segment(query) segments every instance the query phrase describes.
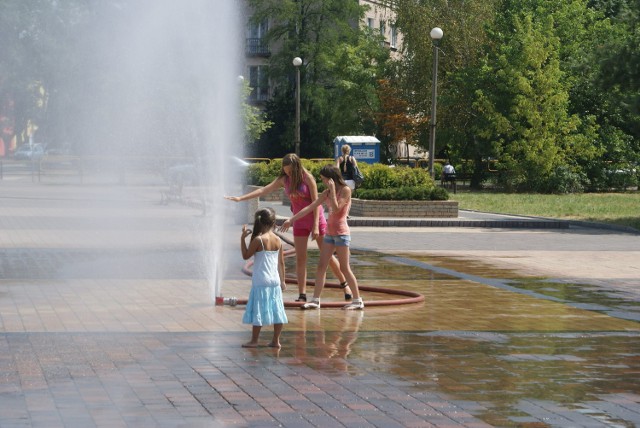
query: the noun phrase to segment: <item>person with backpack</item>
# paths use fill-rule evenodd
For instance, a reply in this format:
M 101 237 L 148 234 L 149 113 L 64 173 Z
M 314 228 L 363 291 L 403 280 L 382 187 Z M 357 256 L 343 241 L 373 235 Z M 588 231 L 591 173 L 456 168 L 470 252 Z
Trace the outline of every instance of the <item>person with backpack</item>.
M 342 156 L 339 156 L 336 160 L 336 167 L 338 167 L 344 180 L 347 185 L 351 190 L 355 190 L 356 186 L 356 183 L 354 175 L 354 171 L 357 166 L 357 160 L 352 156 L 350 156 L 351 148 L 348 144 L 344 144 L 341 148 Z

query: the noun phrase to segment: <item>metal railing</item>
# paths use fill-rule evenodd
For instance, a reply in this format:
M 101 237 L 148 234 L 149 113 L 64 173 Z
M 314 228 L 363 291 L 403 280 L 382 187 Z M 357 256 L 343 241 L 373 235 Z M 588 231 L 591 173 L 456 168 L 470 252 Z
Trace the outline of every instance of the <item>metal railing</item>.
M 245 54 L 251 56 L 269 56 L 271 53 L 268 45 L 260 38 L 247 38 L 246 41 Z

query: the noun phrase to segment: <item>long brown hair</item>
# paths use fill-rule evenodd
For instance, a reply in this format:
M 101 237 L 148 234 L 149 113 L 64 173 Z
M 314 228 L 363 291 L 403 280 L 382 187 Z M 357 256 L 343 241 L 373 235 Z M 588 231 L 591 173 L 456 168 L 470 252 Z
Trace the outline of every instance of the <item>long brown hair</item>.
M 276 214 L 272 207 L 266 207 L 255 212 L 254 220 L 254 224 L 251 239 L 252 240 L 256 237 L 273 229 L 276 223 Z
M 342 186 L 347 186 L 338 167 L 332 164 L 323 166 L 320 171 L 320 175 L 333 180 L 333 182 Z
M 298 190 L 301 184 L 304 182 L 306 169 L 302 165 L 300 158 L 294 153 L 289 153 L 283 157 L 282 162 L 282 167 L 280 177 L 285 177 L 285 179 L 288 177 L 284 171 L 284 166 L 291 166 L 291 176 L 289 179 L 289 185 L 290 193 L 298 193 Z

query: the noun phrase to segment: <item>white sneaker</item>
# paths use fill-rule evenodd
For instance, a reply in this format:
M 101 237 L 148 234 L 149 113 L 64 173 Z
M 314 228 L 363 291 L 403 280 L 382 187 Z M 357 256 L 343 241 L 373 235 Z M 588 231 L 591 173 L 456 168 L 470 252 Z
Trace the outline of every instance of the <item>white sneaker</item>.
M 353 302 L 343 307 L 342 309 L 347 310 L 363 310 L 364 308 L 364 302 L 361 300 L 354 300 Z
M 301 306 L 301 309 L 305 310 L 306 309 L 319 309 L 320 307 L 320 301 L 318 300 L 314 300 L 310 302 L 308 302 L 306 303 Z

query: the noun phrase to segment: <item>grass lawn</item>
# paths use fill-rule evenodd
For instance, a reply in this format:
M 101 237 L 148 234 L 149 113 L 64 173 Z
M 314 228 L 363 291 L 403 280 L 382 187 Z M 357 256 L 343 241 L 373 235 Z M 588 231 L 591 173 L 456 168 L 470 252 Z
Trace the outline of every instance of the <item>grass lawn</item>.
M 614 193 L 597 193 L 554 195 L 532 194 L 512 194 L 485 192 L 459 191 L 455 195 L 451 194 L 449 199 L 459 201 L 459 209 L 466 209 L 497 213 L 523 215 L 539 216 L 552 218 L 581 220 L 629 226 L 640 230 L 640 192 Z

